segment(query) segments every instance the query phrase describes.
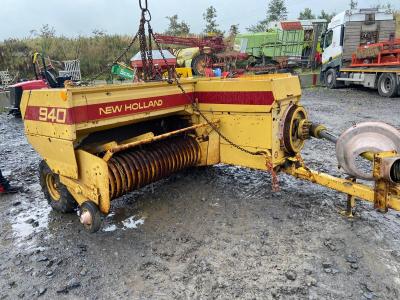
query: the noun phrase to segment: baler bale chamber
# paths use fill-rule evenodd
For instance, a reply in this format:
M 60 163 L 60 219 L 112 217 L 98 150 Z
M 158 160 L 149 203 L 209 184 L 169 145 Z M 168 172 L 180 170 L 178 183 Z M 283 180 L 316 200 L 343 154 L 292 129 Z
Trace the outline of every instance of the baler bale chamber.
M 296 138 L 292 140 L 280 138 L 285 130 L 291 131 L 289 121 L 283 122 L 284 118 L 307 118 L 306 112 L 300 105 L 300 86 L 297 78 L 284 74 L 236 79 L 201 79 L 181 81 L 180 85 L 185 93 L 178 88 L 177 83 L 169 84 L 165 82 L 87 87 L 68 87 L 64 89 L 41 90 L 31 91 L 23 95 L 21 109 L 24 121 L 26 135 L 30 143 L 43 159 L 40 168 L 40 179 L 44 194 L 52 207 L 60 212 L 70 212 L 80 205 L 82 222 L 89 231 L 97 231 L 100 227 L 100 213 L 108 214 L 112 200 L 141 187 L 189 167 L 211 165 L 221 163 L 230 164 L 265 170 L 283 164 L 288 156 L 300 152 L 304 140 Z M 265 153 L 265 155 L 249 155 L 220 137 L 216 129 L 227 138 L 248 151 Z M 266 163 L 266 156 L 270 157 L 269 164 Z

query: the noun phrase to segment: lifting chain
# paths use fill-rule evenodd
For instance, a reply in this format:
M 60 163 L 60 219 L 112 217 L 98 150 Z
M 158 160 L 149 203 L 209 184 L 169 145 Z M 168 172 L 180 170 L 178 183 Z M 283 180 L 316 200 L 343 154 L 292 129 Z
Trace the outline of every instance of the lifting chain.
M 84 81 L 87 85 L 87 83 L 91 83 L 105 73 L 108 72 L 110 67 L 115 64 L 119 62 L 129 51 L 132 47 L 136 41 L 138 37 L 138 33 L 136 33 L 129 44 L 119 56 L 117 57 L 110 63 L 102 66 L 99 72 L 93 76 L 89 79 Z
M 164 62 L 168 67 L 168 81 L 171 85 L 175 81 L 177 87 L 181 90 L 182 94 L 186 96 L 191 103 L 194 111 L 199 114 L 214 131 L 224 140 L 230 145 L 243 152 L 253 156 L 264 156 L 266 162 L 266 166 L 267 170 L 271 173 L 272 179 L 272 191 L 277 192 L 280 190 L 278 177 L 272 163 L 271 158 L 266 151 L 250 151 L 235 143 L 223 134 L 216 125 L 207 118 L 203 112 L 199 109 L 195 100 L 188 95 L 179 81 L 179 77 L 176 70 L 174 66 L 170 66 L 167 61 L 162 50 L 160 45 L 154 35 L 153 36 L 154 40 L 157 48 L 160 53 L 162 58 Z M 173 78 L 172 80 L 171 75 Z
M 267 157 L 267 152 L 263 151 L 252 151 L 248 150 L 233 142 L 220 131 L 217 126 L 206 117 L 203 112 L 200 111 L 195 100 L 188 95 L 179 81 L 179 77 L 174 66 L 170 66 L 167 61 L 161 48 L 154 35 L 152 35 L 158 50 L 159 51 L 164 62 L 168 67 L 170 71 L 168 72 L 169 76 L 168 82 L 172 84 L 174 82 L 176 83 L 178 88 L 181 90 L 182 94 L 186 96 L 190 101 L 192 105 L 193 110 L 200 115 L 213 130 L 224 140 L 229 144 L 234 147 L 241 151 L 254 156 L 259 156 L 261 155 Z
M 253 156 L 264 156 L 266 163 L 266 167 L 270 172 L 272 176 L 272 185 L 273 191 L 279 191 L 279 185 L 278 178 L 271 161 L 271 158 L 266 151 L 251 151 L 235 143 L 230 139 L 223 134 L 216 125 L 207 118 L 203 112 L 199 109 L 195 99 L 190 97 L 186 92 L 180 82 L 178 74 L 174 66 L 170 66 L 164 54 L 162 49 L 153 32 L 151 28 L 150 23 L 148 23 L 149 27 L 149 33 L 153 39 L 160 54 L 164 62 L 168 69 L 168 83 L 172 84 L 174 82 L 181 91 L 183 95 L 185 95 L 190 102 L 194 111 L 199 114 L 214 131 L 224 140 L 230 145 L 243 152 Z
M 142 11 L 148 11 L 148 0 L 139 0 L 139 6 Z M 144 1 L 144 6 L 143 4 Z
M 203 112 L 201 112 L 194 98 L 190 97 L 186 92 L 180 82 L 178 74 L 174 66 L 169 65 L 161 47 L 155 36 L 152 28 L 150 22 L 152 18 L 148 6 L 148 0 L 139 0 L 139 6 L 142 12 L 139 29 L 131 42 L 121 55 L 116 58 L 113 62 L 114 63 L 118 62 L 131 48 L 137 39 L 139 39 L 141 57 L 143 65 L 143 77 L 144 81 L 152 80 L 156 79 L 156 74 L 153 63 L 152 48 L 152 42 L 154 41 L 155 45 L 168 69 L 168 83 L 172 84 L 175 82 L 177 86 L 189 101 L 191 104 L 194 111 L 203 118 L 210 127 L 224 140 L 230 145 L 243 152 L 253 156 L 263 156 L 265 157 L 267 169 L 272 173 L 272 182 L 273 190 L 275 191 L 279 190 L 278 179 L 271 160 L 271 156 L 265 151 L 251 151 L 235 143 L 223 134 L 215 124 L 208 119 Z M 92 81 L 96 79 L 107 70 L 103 70 L 90 80 Z M 147 43 L 145 28 L 147 22 L 148 36 L 148 41 Z

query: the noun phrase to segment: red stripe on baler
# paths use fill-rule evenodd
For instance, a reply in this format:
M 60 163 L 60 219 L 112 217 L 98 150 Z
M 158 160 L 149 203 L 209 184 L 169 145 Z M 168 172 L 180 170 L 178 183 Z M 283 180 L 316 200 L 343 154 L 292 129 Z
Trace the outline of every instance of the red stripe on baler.
M 198 100 L 199 103 L 214 104 L 230 104 L 253 105 L 271 105 L 275 100 L 272 91 L 242 91 L 238 92 L 238 91 L 233 92 L 225 91 L 223 92 L 196 92 L 195 96 Z
M 153 111 L 191 104 L 192 93 L 188 93 L 189 98 L 182 94 L 169 95 L 157 97 L 153 97 L 120 101 L 78 106 L 71 108 L 66 108 L 66 115 L 65 122 L 60 122 L 48 119 L 47 120 L 39 119 L 39 113 L 41 108 L 47 108 L 49 111 L 53 109 L 59 110 L 65 108 L 55 107 L 50 107 L 28 106 L 24 118 L 26 120 L 43 121 L 43 122 L 67 124 L 74 124 L 93 121 L 121 116 L 132 115 L 140 113 Z M 157 102 L 162 101 L 162 105 L 150 105 L 151 102 Z
M 174 95 L 169 95 L 157 97 L 153 97 L 130 100 L 121 101 L 109 103 L 93 104 L 85 106 L 79 106 L 72 108 L 74 117 L 75 123 L 81 123 L 87 121 L 92 121 L 102 119 L 135 114 L 140 113 L 153 111 L 191 104 L 191 102 L 184 94 L 176 94 Z M 113 112 L 107 115 L 101 114 L 101 110 L 108 107 L 114 108 Z M 150 102 L 158 101 L 162 100 L 162 105 L 158 106 L 149 106 Z M 188 94 L 190 98 L 192 94 Z
M 180 94 L 162 96 L 102 103 L 79 106 L 71 108 L 50 107 L 28 106 L 23 119 L 53 123 L 70 124 L 74 124 L 112 118 L 121 116 L 132 115 L 140 113 L 153 111 L 191 104 L 193 93 L 187 93 L 186 95 Z M 197 98 L 199 103 L 215 104 L 250 105 L 271 105 L 274 101 L 273 93 L 269 91 L 251 92 L 234 91 L 230 92 L 196 92 L 193 97 Z M 62 122 L 48 118 L 43 119 L 43 117 L 40 118 L 40 108 L 45 108 L 49 112 L 52 110 L 66 110 L 65 120 Z M 151 101 L 159 103 L 158 100 L 163 102 L 159 105 L 150 105 Z

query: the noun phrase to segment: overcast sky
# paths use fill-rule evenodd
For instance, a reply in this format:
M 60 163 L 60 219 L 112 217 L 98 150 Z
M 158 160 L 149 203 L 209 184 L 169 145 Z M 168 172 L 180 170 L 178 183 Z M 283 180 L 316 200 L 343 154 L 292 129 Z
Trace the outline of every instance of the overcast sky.
M 0 0 L 0 40 L 15 37 L 28 37 L 31 29 L 38 29 L 45 23 L 55 28 L 57 34 L 62 34 L 67 36 L 88 35 L 95 29 L 103 29 L 108 33 L 131 34 L 137 31 L 139 16 L 138 0 L 16 0 Z M 190 24 L 192 32 L 201 32 L 204 25 L 202 14 L 208 6 L 212 5 L 217 9 L 218 21 L 222 30 L 228 30 L 231 24 L 239 24 L 241 31 L 265 17 L 266 6 L 268 1 L 264 0 L 191 0 L 187 1 L 181 0 L 148 0 L 153 17 L 153 27 L 156 32 L 163 32 L 166 28 L 168 23 L 165 17 L 178 14 L 179 18 Z M 311 8 L 314 13 L 318 13 L 323 9 L 329 12 L 339 12 L 347 9 L 350 0 L 286 0 L 289 14 L 288 18 L 296 18 L 305 7 Z M 358 0 L 359 7 L 367 7 L 388 2 L 400 10 L 400 0 Z

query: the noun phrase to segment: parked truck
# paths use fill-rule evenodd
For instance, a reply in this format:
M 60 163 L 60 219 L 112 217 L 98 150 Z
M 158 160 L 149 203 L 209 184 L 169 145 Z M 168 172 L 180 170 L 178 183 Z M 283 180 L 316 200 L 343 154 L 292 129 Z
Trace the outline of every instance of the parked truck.
M 400 93 L 400 40 L 395 38 L 396 26 L 396 22 L 393 13 L 385 10 L 373 8 L 374 9 L 362 9 L 348 10 L 341 13 L 334 17 L 328 25 L 327 30 L 324 35 L 321 75 L 321 79 L 328 88 L 336 88 L 342 86 L 358 85 L 378 90 L 379 94 L 384 97 L 394 97 Z

